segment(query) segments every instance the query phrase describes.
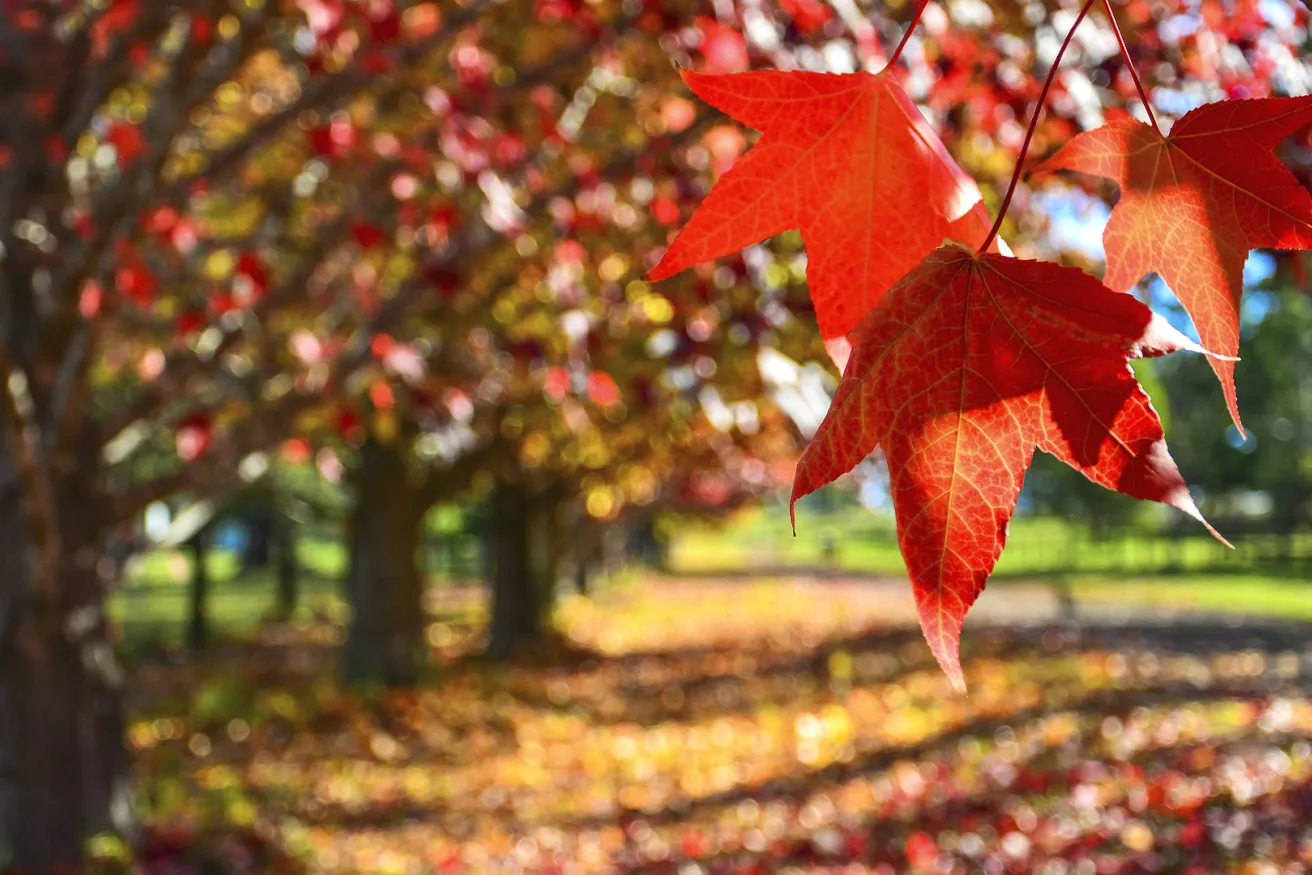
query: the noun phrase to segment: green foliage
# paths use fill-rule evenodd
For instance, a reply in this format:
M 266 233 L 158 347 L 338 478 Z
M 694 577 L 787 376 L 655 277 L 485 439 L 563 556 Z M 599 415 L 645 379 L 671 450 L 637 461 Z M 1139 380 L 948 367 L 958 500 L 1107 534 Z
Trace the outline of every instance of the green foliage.
M 1236 384 L 1244 403 L 1247 440 L 1242 442 L 1224 414 L 1210 409 L 1217 393 L 1208 382 L 1208 369 L 1188 360 L 1163 361 L 1162 379 L 1170 395 L 1180 463 L 1221 516 L 1239 517 L 1245 513 L 1241 495 L 1251 501 L 1259 492 L 1269 500 L 1269 518 L 1277 527 L 1290 528 L 1307 526 L 1312 520 L 1309 504 L 1312 488 L 1312 301 L 1291 281 L 1279 277 L 1259 293 L 1267 311 L 1260 320 L 1246 326 L 1242 349 L 1243 364 L 1236 371 Z

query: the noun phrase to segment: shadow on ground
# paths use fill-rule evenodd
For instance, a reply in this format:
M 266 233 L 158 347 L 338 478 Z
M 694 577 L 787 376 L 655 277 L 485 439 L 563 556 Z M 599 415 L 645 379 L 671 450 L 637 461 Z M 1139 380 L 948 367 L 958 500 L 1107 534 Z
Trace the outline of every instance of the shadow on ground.
M 148 817 L 202 832 L 222 824 L 247 828 L 315 872 L 426 872 L 695 873 L 971 871 L 1134 872 L 1238 872 L 1255 859 L 1293 872 L 1312 860 L 1309 626 L 1209 617 L 1100 617 L 1061 623 L 1027 600 L 1004 625 L 1008 605 L 996 601 L 966 633 L 967 697 L 953 694 L 891 591 L 804 580 L 755 584 L 656 581 L 604 600 L 567 604 L 560 619 L 572 648 L 500 668 L 467 658 L 457 646 L 437 653 L 438 675 L 431 689 L 360 700 L 331 685 L 331 634 L 314 628 L 191 667 L 147 667 L 143 682 L 173 692 L 138 698 L 133 736 Z M 715 627 L 706 646 L 691 644 L 702 621 Z

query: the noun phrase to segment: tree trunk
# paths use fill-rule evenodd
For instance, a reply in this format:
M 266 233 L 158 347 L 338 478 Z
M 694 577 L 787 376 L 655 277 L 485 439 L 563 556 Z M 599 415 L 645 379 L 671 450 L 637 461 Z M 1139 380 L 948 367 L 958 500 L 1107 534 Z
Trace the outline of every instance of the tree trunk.
M 627 536 L 624 526 L 615 522 L 602 527 L 600 539 L 601 547 L 601 560 L 604 572 L 609 577 L 614 576 L 623 570 L 627 559 Z
M 85 840 L 99 832 L 129 832 L 132 819 L 127 784 L 128 759 L 122 740 L 120 700 L 121 673 L 109 644 L 103 609 L 104 587 L 95 570 L 103 552 L 95 548 L 90 534 L 95 528 L 85 516 L 97 506 L 93 496 L 62 496 L 60 519 L 65 556 L 57 575 L 57 603 L 39 600 L 31 587 L 31 545 L 10 462 L 0 444 L 0 872 L 10 867 L 26 872 L 80 871 Z
M 572 510 L 568 531 L 568 553 L 572 561 L 574 585 L 576 592 L 580 595 L 588 595 L 593 587 L 596 568 L 600 557 L 602 526 L 587 515 L 581 506 L 576 506 Z
M 424 643 L 423 582 L 418 563 L 421 524 L 427 509 L 409 475 L 408 453 L 404 445 L 385 445 L 371 437 L 362 448 L 349 536 L 350 561 L 345 590 L 354 611 L 341 661 L 344 682 L 355 685 L 411 686 L 417 681 Z
M 192 574 L 191 578 L 189 623 L 187 640 L 190 650 L 194 653 L 202 652 L 209 642 L 209 613 L 208 608 L 210 584 L 208 564 L 208 528 L 203 528 L 188 543 L 192 553 Z
M 283 518 L 279 527 L 280 532 L 279 537 L 275 615 L 280 620 L 289 620 L 294 614 L 299 604 L 299 568 L 296 550 L 296 525 L 290 518 Z
M 590 580 L 591 572 L 589 559 L 582 555 L 578 555 L 575 560 L 574 575 L 575 587 L 577 594 L 585 596 L 589 594 L 590 590 Z
M 266 507 L 260 506 L 246 517 L 247 537 L 242 556 L 242 574 L 245 575 L 268 568 L 271 560 L 271 544 L 274 537 L 275 524 L 272 515 Z
M 631 532 L 631 551 L 635 559 L 646 568 L 664 570 L 667 564 L 667 549 L 665 544 L 657 534 L 656 522 L 654 518 L 644 515 L 634 522 Z
M 488 546 L 489 572 L 492 594 L 492 619 L 486 655 L 494 659 L 506 658 L 537 646 L 547 637 L 552 585 L 552 572 L 549 546 L 551 505 L 536 500 L 524 486 L 502 483 L 493 492 Z

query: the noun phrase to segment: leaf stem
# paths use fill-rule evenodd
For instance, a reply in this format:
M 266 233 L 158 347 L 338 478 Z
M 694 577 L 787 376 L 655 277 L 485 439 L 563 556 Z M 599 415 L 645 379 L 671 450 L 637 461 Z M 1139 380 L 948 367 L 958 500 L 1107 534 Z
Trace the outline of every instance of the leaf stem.
M 919 0 L 918 5 L 899 42 L 889 60 L 885 69 L 891 68 L 898 60 L 908 42 L 910 37 L 917 26 L 928 4 L 928 0 Z
M 1009 185 L 994 223 L 978 252 L 985 253 L 996 238 L 1011 202 L 1020 179 L 1026 157 L 1049 91 L 1065 52 L 1072 40 L 1076 31 L 1097 0 L 1086 0 L 1071 28 L 1062 43 L 1056 55 L 1043 85 L 1019 153 Z
M 1136 66 L 1130 55 L 1128 46 L 1123 36 L 1113 10 L 1110 0 L 1104 0 L 1104 5 L 1117 40 L 1122 55 L 1127 65 L 1134 84 L 1144 107 L 1150 123 L 1154 130 L 1160 135 L 1161 133 L 1148 96 L 1139 76 Z

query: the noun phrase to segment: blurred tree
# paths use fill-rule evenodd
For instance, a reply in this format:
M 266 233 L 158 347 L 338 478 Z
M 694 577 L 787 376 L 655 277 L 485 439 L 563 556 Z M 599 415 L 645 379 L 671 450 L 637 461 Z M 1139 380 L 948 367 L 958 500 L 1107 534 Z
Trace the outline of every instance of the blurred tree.
M 300 597 L 300 579 L 301 571 L 297 551 L 298 537 L 298 526 L 290 516 L 283 515 L 275 521 L 276 587 L 276 596 L 272 619 L 286 621 L 291 619 L 298 608 Z
M 388 452 L 392 496 L 414 508 L 404 527 L 417 530 L 427 508 L 473 489 L 507 513 L 491 513 L 490 548 L 494 603 L 490 653 L 507 653 L 541 634 L 550 588 L 563 565 L 586 566 L 578 547 L 596 550 L 595 538 L 570 538 L 563 519 L 605 521 L 629 504 L 654 502 L 671 470 L 695 457 L 684 445 L 702 414 L 702 396 L 729 425 L 696 432 L 715 435 L 733 426 L 734 415 L 722 395 L 756 428 L 754 356 L 788 322 L 793 333 L 805 327 L 789 310 L 806 310 L 798 262 L 789 270 L 762 250 L 757 272 L 784 275 L 763 283 L 742 264 L 689 277 L 658 295 L 640 279 L 674 224 L 745 145 L 742 134 L 698 121 L 688 100 L 669 96 L 678 80 L 656 35 L 685 16 L 670 2 L 659 13 L 637 14 L 621 4 L 597 4 L 564 16 L 611 29 L 594 52 L 568 56 L 580 64 L 556 64 L 555 87 L 493 95 L 467 123 L 483 133 L 457 150 L 449 147 L 435 177 L 416 180 L 411 201 L 441 202 L 446 178 L 475 174 L 486 189 L 514 185 L 524 197 L 499 204 L 506 237 L 452 266 L 437 279 L 442 295 L 431 297 L 372 345 L 375 359 L 359 383 L 366 389 L 343 409 L 346 444 L 362 442 L 375 457 Z M 355 609 L 347 653 L 369 653 L 389 637 L 416 639 L 414 623 L 397 611 L 394 637 L 362 599 L 382 599 L 419 610 L 418 589 L 393 599 L 379 588 L 419 573 L 359 576 L 347 591 Z M 562 17 L 534 7 L 535 38 L 496 31 L 481 47 L 489 68 L 524 68 L 546 54 Z M 392 547 L 352 536 L 352 550 L 385 553 L 411 565 L 413 535 L 367 524 L 389 499 L 383 490 L 357 489 L 351 530 L 406 538 Z M 347 657 L 342 668 L 355 681 L 383 680 Z M 457 86 L 433 71 L 429 93 Z M 443 213 L 456 226 L 466 221 L 459 203 Z M 696 46 L 703 21 L 679 38 Z M 412 676 L 410 671 L 387 671 L 392 682 Z
M 1181 466 L 1188 466 L 1192 481 L 1201 489 L 1212 512 L 1242 528 L 1245 517 L 1263 517 L 1266 528 L 1286 534 L 1312 522 L 1312 303 L 1287 272 L 1282 272 L 1248 294 L 1258 310 L 1244 327 L 1242 366 L 1235 371 L 1245 410 L 1246 439 L 1241 437 L 1225 415 L 1213 416 L 1217 389 L 1192 362 L 1171 362 L 1161 370 L 1170 395 Z
M 187 643 L 193 653 L 198 653 L 206 647 L 210 638 L 210 620 L 208 603 L 211 585 L 208 560 L 211 537 L 211 528 L 208 524 L 193 534 L 187 543 L 191 553 L 191 571 L 189 617 Z
M 5 539 L 0 577 L 0 863 L 37 871 L 79 864 L 84 839 L 100 831 L 131 828 L 117 692 L 121 676 L 105 634 L 106 534 L 150 503 L 183 490 L 228 490 L 268 468 L 264 452 L 296 429 L 297 417 L 334 395 L 370 357 L 374 334 L 434 286 L 434 275 L 498 235 L 473 209 L 474 222 L 398 254 L 413 275 L 409 284 L 373 287 L 383 261 L 366 255 L 376 238 L 396 235 L 406 160 L 430 170 L 423 137 L 439 135 L 438 120 L 420 130 L 406 155 L 378 119 L 391 105 L 415 101 L 424 88 L 399 74 L 431 56 L 455 64 L 473 38 L 486 1 L 443 10 L 434 4 L 204 2 L 16 2 L 0 7 L 0 168 L 0 377 L 4 431 L 0 439 L 0 528 Z M 291 340 L 297 325 L 330 326 L 328 350 L 308 363 Z M 501 87 L 477 70 L 460 85 L 467 95 Z M 451 188 L 481 203 L 488 198 L 461 176 Z

